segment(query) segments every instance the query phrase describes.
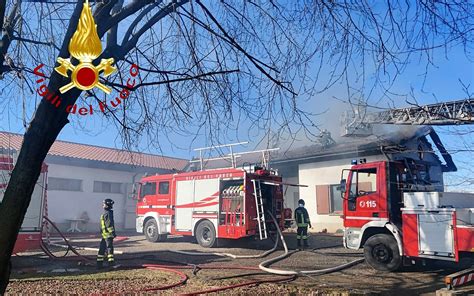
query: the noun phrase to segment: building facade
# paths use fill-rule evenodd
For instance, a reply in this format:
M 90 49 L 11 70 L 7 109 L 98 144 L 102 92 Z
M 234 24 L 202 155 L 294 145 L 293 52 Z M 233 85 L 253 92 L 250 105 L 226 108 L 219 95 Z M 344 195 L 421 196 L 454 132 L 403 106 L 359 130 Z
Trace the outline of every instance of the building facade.
M 99 218 L 103 211 L 101 202 L 108 197 L 115 201 L 114 210 L 114 216 L 117 229 L 135 229 L 135 209 L 136 201 L 132 198 L 133 184 L 139 181 L 142 176 L 147 175 L 172 173 L 184 170 L 188 164 L 187 160 L 175 158 L 120 150 L 61 141 L 56 141 L 51 148 L 49 153 L 45 160 L 48 167 L 47 178 L 47 215 L 61 230 L 95 232 L 99 230 Z M 0 132 L 0 154 L 7 154 L 15 155 L 21 146 L 23 136 L 16 134 Z

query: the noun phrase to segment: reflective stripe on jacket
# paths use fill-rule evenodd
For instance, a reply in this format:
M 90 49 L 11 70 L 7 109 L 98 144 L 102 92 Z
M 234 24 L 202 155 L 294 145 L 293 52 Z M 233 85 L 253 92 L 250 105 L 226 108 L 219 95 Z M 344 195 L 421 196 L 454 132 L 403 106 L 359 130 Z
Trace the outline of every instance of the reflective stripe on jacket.
M 100 219 L 101 225 L 101 233 L 103 238 L 113 238 L 115 234 L 113 211 L 111 210 L 105 210 L 104 214 L 102 214 Z
M 304 207 L 298 207 L 295 211 L 295 219 L 298 227 L 307 227 L 310 223 L 309 215 L 307 211 Z

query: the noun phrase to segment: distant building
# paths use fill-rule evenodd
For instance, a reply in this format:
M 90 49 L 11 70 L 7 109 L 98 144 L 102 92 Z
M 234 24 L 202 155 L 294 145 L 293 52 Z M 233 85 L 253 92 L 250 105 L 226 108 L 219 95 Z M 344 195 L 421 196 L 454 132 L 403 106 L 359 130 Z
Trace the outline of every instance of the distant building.
M 118 229 L 135 229 L 135 201 L 131 197 L 133 183 L 138 182 L 144 174 L 163 174 L 183 171 L 188 164 L 188 160 L 141 153 L 132 152 L 109 148 L 74 143 L 62 141 L 56 141 L 52 146 L 45 161 L 48 166 L 48 217 L 64 230 L 70 229 L 73 219 L 81 220 L 78 224 L 78 228 L 82 231 L 98 231 L 99 219 L 102 209 L 102 202 L 106 197 L 115 200 L 114 210 L 115 222 Z M 10 150 L 19 151 L 23 139 L 22 135 L 4 132 L 0 132 L 0 155 Z

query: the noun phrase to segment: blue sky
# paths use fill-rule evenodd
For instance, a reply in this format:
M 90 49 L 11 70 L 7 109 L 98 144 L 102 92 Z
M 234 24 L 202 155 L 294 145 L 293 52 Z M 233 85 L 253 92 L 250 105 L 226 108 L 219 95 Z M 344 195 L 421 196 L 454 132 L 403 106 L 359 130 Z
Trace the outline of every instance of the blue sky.
M 415 56 L 409 62 L 408 66 L 392 87 L 391 91 L 398 94 L 413 94 L 419 104 L 426 104 L 438 101 L 445 101 L 463 99 L 466 95 L 460 80 L 474 92 L 474 62 L 467 59 L 462 49 L 457 46 L 444 51 L 436 51 L 433 56 L 434 64 L 429 66 L 427 77 L 424 76 L 426 62 L 422 60 L 417 60 Z M 102 114 L 98 113 L 93 116 L 70 115 L 71 124 L 67 125 L 60 134 L 59 139 L 69 141 L 108 147 L 121 148 L 122 144 L 117 129 L 101 119 Z M 323 94 L 316 96 L 301 104 L 305 109 L 318 113 L 327 110 L 325 114 L 315 118 L 316 122 L 322 127 L 329 129 L 335 136 L 340 130 L 339 116 L 341 111 L 346 110 L 349 106 L 332 97 L 346 100 L 345 86 L 337 84 Z M 437 128 L 448 150 L 452 150 L 454 154 L 454 159 L 461 170 L 452 178 L 461 179 L 468 173 L 467 169 L 474 166 L 473 156 L 471 152 L 456 152 L 464 147 L 469 147 L 471 135 L 467 134 L 461 136 L 457 133 L 464 133 L 474 129 L 470 127 Z M 173 135 L 171 140 L 175 146 L 181 147 L 182 149 L 175 148 L 165 139 L 160 143 L 162 150 L 151 149 L 145 138 L 139 145 L 141 152 L 161 154 L 188 159 L 195 155 L 191 148 L 207 146 L 206 139 L 199 137 L 190 145 L 189 136 Z M 23 126 L 21 101 L 16 99 L 9 106 L 9 112 L 0 118 L 0 129 L 22 134 L 26 130 Z M 33 96 L 26 94 L 28 105 L 32 106 L 40 100 L 39 96 Z M 382 107 L 387 107 L 386 101 L 377 102 L 377 92 L 372 96 L 371 101 Z M 395 105 L 399 107 L 406 106 L 405 102 L 394 96 Z M 241 138 L 231 137 L 228 141 L 234 141 L 250 140 L 245 138 L 246 131 Z M 300 136 L 296 146 L 302 145 L 308 142 L 304 137 Z M 255 141 L 248 146 L 256 145 Z M 468 55 L 474 56 L 472 52 Z
M 474 91 L 474 63 L 468 60 L 460 50 L 449 52 L 448 60 L 441 54 L 435 57 L 436 66 L 431 66 L 425 80 L 423 74 L 425 70 L 424 65 L 413 61 L 391 90 L 401 94 L 406 94 L 412 91 L 420 104 L 424 104 L 436 102 L 435 96 L 440 102 L 465 98 L 466 95 L 459 80 L 463 81 L 465 85 L 471 85 L 471 91 Z M 106 125 L 101 118 L 101 114 L 97 113 L 92 116 L 71 115 L 71 124 L 67 125 L 60 134 L 59 139 L 69 141 L 109 147 L 121 147 L 121 142 L 116 129 L 112 126 Z M 329 128 L 335 135 L 339 130 L 339 121 L 335 119 L 341 110 L 347 109 L 347 105 L 333 98 L 333 96 L 344 99 L 344 88 L 337 85 L 325 93 L 313 98 L 309 102 L 302 103 L 316 112 L 327 110 L 326 114 L 316 117 L 316 121 L 323 126 Z M 18 133 L 23 133 L 24 129 L 21 117 L 21 108 L 14 105 L 10 117 L 6 116 L 2 117 L 0 122 L 3 129 Z M 176 149 L 172 150 L 170 145 L 163 142 L 163 154 L 186 158 L 191 158 L 193 152 L 188 149 L 180 150 Z M 182 147 L 188 147 L 189 138 L 176 136 L 172 140 Z M 445 132 L 445 127 L 438 130 L 446 137 L 442 137 L 449 148 L 451 140 Z M 197 139 L 194 147 L 206 145 L 203 139 Z M 39 101 L 39 96 L 30 97 L 30 102 Z M 141 147 L 145 152 L 148 147 L 146 143 L 142 143 Z M 397 106 L 406 106 L 406 102 L 398 101 Z M 458 130 L 466 130 L 461 126 Z M 159 151 L 148 151 L 155 153 Z M 303 137 L 301 142 L 305 142 Z

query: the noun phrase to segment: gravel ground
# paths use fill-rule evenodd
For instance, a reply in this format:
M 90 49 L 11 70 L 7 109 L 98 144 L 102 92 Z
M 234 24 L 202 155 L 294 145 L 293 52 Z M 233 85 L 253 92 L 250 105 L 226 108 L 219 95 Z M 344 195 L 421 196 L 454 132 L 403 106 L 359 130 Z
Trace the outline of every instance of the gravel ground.
M 140 269 L 141 264 L 151 263 L 173 265 L 186 263 L 204 266 L 217 266 L 221 268 L 209 270 L 203 269 L 194 274 L 192 270 L 182 270 L 188 277 L 186 284 L 166 291 L 159 291 L 163 295 L 172 295 L 196 292 L 228 285 L 279 277 L 249 270 L 233 270 L 225 267 L 236 266 L 256 267 L 263 259 L 233 259 L 213 256 L 190 256 L 173 253 L 168 250 L 184 250 L 200 252 L 223 252 L 237 254 L 258 254 L 272 247 L 272 241 L 262 242 L 248 239 L 240 241 L 220 242 L 219 247 L 211 249 L 205 249 L 194 243 L 191 238 L 173 237 L 162 243 L 149 243 L 142 236 L 133 234 L 126 240 L 116 244 L 116 249 L 125 253 L 116 256 L 119 267 L 107 270 L 95 270 L 94 262 L 85 264 L 74 260 L 52 260 L 39 253 L 30 253 L 12 257 L 13 269 L 10 283 L 7 290 L 7 295 L 31 294 L 74 295 L 114 293 L 125 294 L 146 294 L 143 289 L 168 285 L 179 281 L 179 276 L 168 271 Z M 219 292 L 226 295 L 266 295 L 270 294 L 313 295 L 433 295 L 434 291 L 443 287 L 443 277 L 455 271 L 447 266 L 435 266 L 420 268 L 412 268 L 403 272 L 389 273 L 377 272 L 363 263 L 339 272 L 318 276 L 300 277 L 290 282 L 254 285 Z M 314 235 L 310 237 L 311 247 L 318 249 L 298 252 L 271 266 L 277 268 L 295 270 L 322 269 L 350 262 L 361 257 L 361 252 L 341 248 L 341 237 L 326 235 Z M 80 239 L 72 238 L 73 245 L 85 247 L 98 247 L 98 239 L 92 238 Z M 290 249 L 296 248 L 294 234 L 286 234 L 286 240 Z M 95 252 L 81 250 L 81 254 L 94 257 Z M 60 248 L 54 248 L 55 254 L 60 255 L 66 253 Z M 283 253 L 280 249 L 269 257 L 273 257 Z M 147 294 L 158 294 L 155 290 Z M 242 277 L 234 276 L 248 274 Z

